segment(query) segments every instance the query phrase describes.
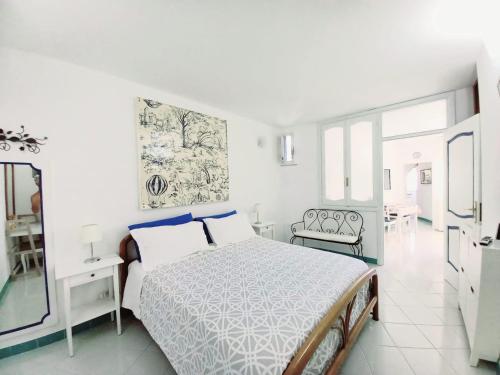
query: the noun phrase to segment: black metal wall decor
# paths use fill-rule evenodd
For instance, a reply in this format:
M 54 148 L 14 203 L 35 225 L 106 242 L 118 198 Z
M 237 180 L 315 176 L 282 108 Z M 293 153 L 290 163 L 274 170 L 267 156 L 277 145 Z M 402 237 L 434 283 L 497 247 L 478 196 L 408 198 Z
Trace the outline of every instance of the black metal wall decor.
M 19 150 L 32 152 L 36 154 L 40 152 L 39 146 L 44 145 L 41 141 L 45 141 L 49 138 L 45 137 L 41 138 L 36 138 L 25 132 L 25 127 L 21 125 L 19 132 L 10 131 L 6 131 L 0 128 L 0 150 L 9 151 L 14 144 L 19 145 Z

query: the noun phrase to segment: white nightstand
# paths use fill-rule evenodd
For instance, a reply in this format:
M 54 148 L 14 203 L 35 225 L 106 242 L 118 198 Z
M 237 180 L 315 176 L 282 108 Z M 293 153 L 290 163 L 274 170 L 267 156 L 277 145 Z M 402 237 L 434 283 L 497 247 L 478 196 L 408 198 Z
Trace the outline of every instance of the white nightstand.
M 258 235 L 263 237 L 264 233 L 269 232 L 270 234 L 270 238 L 274 240 L 275 232 L 275 223 L 273 222 L 264 222 L 260 223 L 253 223 L 251 224 L 257 234 Z
M 118 255 L 103 256 L 100 261 L 88 264 L 81 262 L 68 265 L 63 265 L 56 267 L 56 280 L 62 280 L 64 292 L 64 308 L 69 355 L 73 357 L 72 327 L 79 324 L 110 312 L 112 321 L 114 317 L 113 314 L 116 313 L 117 332 L 119 336 L 121 332 L 120 302 L 119 287 L 119 280 L 118 265 L 124 262 Z M 102 279 L 108 279 L 108 290 L 109 294 L 106 298 L 97 300 L 87 304 L 75 307 L 71 307 L 71 288 L 77 286 L 93 282 Z

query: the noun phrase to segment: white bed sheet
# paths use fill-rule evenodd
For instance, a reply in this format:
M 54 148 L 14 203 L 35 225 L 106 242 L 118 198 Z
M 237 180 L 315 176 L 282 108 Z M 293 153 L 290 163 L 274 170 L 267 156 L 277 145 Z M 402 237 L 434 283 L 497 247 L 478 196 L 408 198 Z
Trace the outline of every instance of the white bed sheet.
M 136 260 L 129 264 L 128 269 L 128 274 L 124 290 L 124 293 L 122 303 L 122 307 L 132 310 L 134 316 L 138 319 L 140 319 L 140 296 L 144 277 L 147 273 L 143 268 L 141 263 Z

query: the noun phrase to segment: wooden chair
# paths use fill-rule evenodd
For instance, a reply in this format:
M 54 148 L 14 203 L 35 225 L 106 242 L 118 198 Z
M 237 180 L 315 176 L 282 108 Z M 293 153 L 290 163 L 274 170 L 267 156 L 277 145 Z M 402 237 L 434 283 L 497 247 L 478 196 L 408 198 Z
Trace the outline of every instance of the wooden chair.
M 44 245 L 43 240 L 43 234 L 41 233 L 41 224 L 34 220 L 32 215 L 25 215 L 25 217 L 19 219 L 9 220 L 7 227 L 8 229 L 8 236 L 13 240 L 13 244 L 9 252 L 9 257 L 11 260 L 11 275 L 14 279 L 18 274 L 19 266 L 17 262 L 18 258 L 19 257 L 24 273 L 28 272 L 29 266 L 29 256 L 32 255 L 36 273 L 40 275 L 41 273 L 41 268 L 39 263 L 38 254 L 43 252 Z M 32 230 L 35 226 L 40 229 Z
M 387 228 L 387 230 L 388 234 L 391 230 L 392 227 L 394 231 L 398 231 L 397 218 L 390 215 L 389 214 L 387 210 L 384 210 L 384 229 Z

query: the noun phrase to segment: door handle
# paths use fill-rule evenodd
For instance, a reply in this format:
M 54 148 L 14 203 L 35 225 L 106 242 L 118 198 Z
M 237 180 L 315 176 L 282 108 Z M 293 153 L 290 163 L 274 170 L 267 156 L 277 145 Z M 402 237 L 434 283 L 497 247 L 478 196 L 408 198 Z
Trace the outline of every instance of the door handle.
M 475 224 L 476 223 L 478 222 L 477 211 L 477 205 L 478 207 L 477 201 L 474 201 L 473 206 L 472 208 L 468 208 L 464 210 L 469 211 L 471 211 L 473 214 Z

